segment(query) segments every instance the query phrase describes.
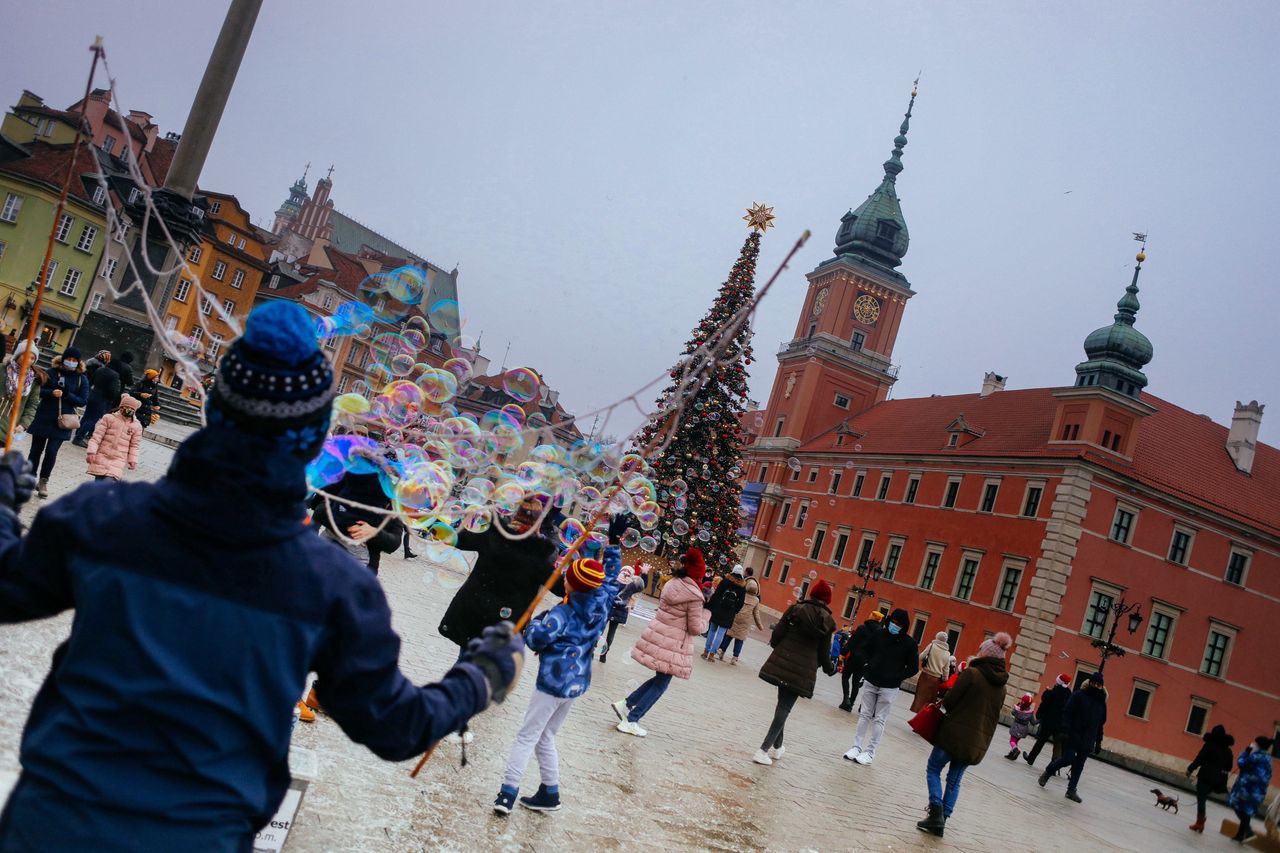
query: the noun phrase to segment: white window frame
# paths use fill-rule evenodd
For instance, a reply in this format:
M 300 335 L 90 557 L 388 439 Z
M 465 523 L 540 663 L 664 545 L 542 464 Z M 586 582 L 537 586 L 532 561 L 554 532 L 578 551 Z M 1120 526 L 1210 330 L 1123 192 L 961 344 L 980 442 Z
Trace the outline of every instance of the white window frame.
M 963 483 L 963 476 L 953 476 L 948 478 L 945 488 L 940 508 L 949 509 L 954 509 L 958 501 L 959 492 Z M 951 492 L 953 484 L 955 487 L 955 493 L 953 498 Z
M 223 305 L 223 309 L 228 316 L 235 317 L 236 304 L 232 299 L 224 299 Z
M 1176 565 L 1189 566 L 1191 555 L 1195 540 L 1196 531 L 1188 526 L 1175 523 L 1170 541 L 1166 559 Z M 1187 540 L 1181 560 L 1173 560 L 1173 550 L 1179 534 L 1185 534 Z
M 1024 493 L 1020 507 L 1019 512 L 1020 517 L 1029 518 L 1033 518 L 1038 517 L 1041 508 L 1043 504 L 1045 492 L 1047 488 L 1047 481 L 1039 480 L 1028 481 Z M 1028 515 L 1027 510 L 1033 488 L 1039 491 L 1037 498 L 1035 511 Z
M 1140 515 L 1140 510 L 1136 507 L 1128 504 L 1118 503 L 1115 510 L 1111 524 L 1108 531 L 1108 541 L 1127 546 L 1131 546 L 1136 528 Z M 1118 539 L 1114 536 L 1121 511 L 1132 516 L 1124 539 Z
M 244 250 L 246 246 L 246 243 L 243 237 L 237 240 L 237 250 Z
M 54 279 L 59 266 L 59 261 L 55 259 L 51 259 L 48 265 L 45 281 L 44 289 L 48 290 L 52 288 Z
M 242 288 L 245 278 L 245 273 L 243 269 L 236 268 L 233 272 L 231 284 L 232 287 L 238 289 Z
M 65 244 L 68 242 L 69 237 L 74 221 L 74 216 L 64 213 L 60 215 L 57 227 L 54 236 L 56 241 Z
M 220 213 L 222 205 L 220 201 L 213 201 L 210 205 L 209 210 L 211 214 L 216 214 Z
M 1128 718 L 1149 721 L 1152 707 L 1158 686 L 1157 684 L 1138 678 L 1134 678 L 1128 703 L 1125 708 L 1125 714 Z M 1134 695 L 1138 690 L 1142 690 L 1148 694 L 1144 715 L 1135 715 L 1130 712 L 1132 707 Z
M 74 296 L 82 276 L 81 270 L 73 267 L 68 267 L 64 275 L 63 282 L 58 291 L 59 294 L 70 298 Z
M 228 232 L 226 243 L 234 248 L 236 241 L 236 236 L 234 232 Z
M 212 278 L 215 280 L 220 281 L 224 280 L 227 267 L 227 265 L 224 261 L 218 260 L 215 264 L 212 274 Z
M 190 249 L 188 253 L 187 259 L 189 263 L 198 263 L 202 257 L 203 251 L 202 247 L 198 245 L 194 245 Z
M 1171 653 L 1179 618 L 1182 613 L 1181 609 L 1163 602 L 1153 600 L 1150 615 L 1147 621 L 1147 627 L 1143 634 L 1139 652 L 1142 656 L 1158 660 L 1168 660 Z M 1170 618 L 1170 623 L 1159 655 L 1151 654 L 1147 651 L 1148 640 L 1155 625 L 1155 618 L 1157 614 Z
M 100 185 L 95 187 L 95 188 L 92 198 L 93 203 L 100 206 L 105 206 L 108 199 L 107 191 Z
M 1238 631 L 1235 627 L 1211 618 L 1205 637 L 1205 642 L 1198 671 L 1201 675 L 1215 679 L 1225 681 L 1235 646 Z M 1209 673 L 1205 667 L 1205 661 L 1209 648 L 1210 639 L 1214 633 L 1227 637 L 1227 642 L 1220 665 L 1219 673 Z
M 269 289 L 278 289 L 279 284 L 281 276 L 278 274 L 272 274 L 269 280 L 268 285 Z
M 6 194 L 6 198 L 2 207 L 0 207 L 0 221 L 11 223 L 17 223 L 25 197 L 11 192 Z
M 333 308 L 334 298 L 331 293 L 325 293 L 322 299 L 322 310 L 329 310 Z
M 106 136 L 101 147 L 104 153 L 111 154 L 117 141 L 116 137 L 112 136 Z
M 90 310 L 93 311 L 99 310 L 104 300 L 104 294 L 100 293 L 96 293 L 91 297 Z
M 174 291 L 173 299 L 180 303 L 186 304 L 192 284 L 191 280 L 181 277 Z
M 981 567 L 982 555 L 974 552 L 964 551 L 961 555 L 957 571 L 956 580 L 953 590 L 952 597 L 963 601 L 971 601 Z M 961 596 L 961 587 L 964 581 L 966 566 L 969 562 L 974 563 L 973 572 L 969 582 L 969 589 L 965 595 Z
M 114 258 L 107 258 L 102 268 L 101 277 L 109 281 L 113 280 L 116 270 L 118 267 L 118 259 Z
M 219 334 L 210 334 L 210 343 L 207 352 L 207 360 L 211 362 L 215 362 L 219 353 L 224 340 L 223 336 Z
M 75 246 L 77 250 L 88 253 L 92 251 L 98 231 L 97 227 L 86 223 L 82 228 L 79 238 Z
M 203 340 L 205 332 L 204 327 L 197 325 L 192 328 L 190 336 L 193 342 L 199 343 Z
M 172 315 L 168 315 L 165 320 L 165 330 L 171 332 L 176 329 L 179 317 Z
M 206 292 L 201 293 L 197 301 L 200 315 L 205 316 L 212 315 L 214 301 L 211 295 Z
M 833 400 L 833 405 L 838 408 L 845 409 L 849 409 L 851 403 L 851 399 L 849 395 L 839 392 L 835 392 Z
M 7 246 L 6 241 L 0 241 L 0 259 L 3 259 Z
M 1253 552 L 1250 550 L 1237 545 L 1232 545 L 1229 550 L 1228 562 L 1224 570 L 1223 578 L 1224 582 L 1242 587 L 1246 585 L 1249 573 L 1252 563 Z M 1230 580 L 1229 575 L 1233 555 L 1241 555 L 1244 559 L 1244 566 L 1239 581 L 1234 581 Z

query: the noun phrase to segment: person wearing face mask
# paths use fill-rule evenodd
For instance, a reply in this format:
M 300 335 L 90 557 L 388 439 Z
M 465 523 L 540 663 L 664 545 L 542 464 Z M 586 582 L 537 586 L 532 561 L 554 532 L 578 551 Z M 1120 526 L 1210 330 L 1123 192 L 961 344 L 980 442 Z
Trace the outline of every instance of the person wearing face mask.
M 902 682 L 914 676 L 919 668 L 917 641 L 906 631 L 910 617 L 905 609 L 894 609 L 888 618 L 885 630 L 872 635 L 867 645 L 863 682 L 857 696 L 859 716 L 854 745 L 844 754 L 844 758 L 862 765 L 871 765 L 883 735 L 887 719 Z
M 159 372 L 153 369 L 144 370 L 144 378 L 128 392 L 140 401 L 140 407 L 135 415 L 144 430 L 151 426 L 153 417 L 159 413 L 160 409 L 158 376 Z
M 42 498 L 48 497 L 48 481 L 62 445 L 71 438 L 74 431 L 80 424 L 75 409 L 86 405 L 89 394 L 89 383 L 84 373 L 80 350 L 70 346 L 62 356 L 54 357 L 47 381 L 40 386 L 40 402 L 28 432 L 33 440 L 28 460 L 38 469 L 37 495 Z
M 138 452 L 143 430 L 135 417 L 140 401 L 126 394 L 121 397 L 120 408 L 101 416 L 88 443 L 86 459 L 88 466 L 87 473 L 97 480 L 121 480 L 126 463 L 129 470 L 136 470 L 138 462 Z

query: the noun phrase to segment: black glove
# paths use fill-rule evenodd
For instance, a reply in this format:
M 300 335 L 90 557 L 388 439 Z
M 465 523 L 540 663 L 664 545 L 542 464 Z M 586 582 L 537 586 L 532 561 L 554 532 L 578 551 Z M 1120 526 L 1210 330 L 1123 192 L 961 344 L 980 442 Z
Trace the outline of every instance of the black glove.
M 489 685 L 489 702 L 502 703 L 520 678 L 524 660 L 524 642 L 520 635 L 515 633 L 513 623 L 504 620 L 497 625 L 486 628 L 479 638 L 471 640 L 460 659 L 460 663 L 468 663 L 480 669 Z
M 17 451 L 10 451 L 0 458 L 0 504 L 16 512 L 24 504 L 30 499 L 37 485 L 33 467 L 25 455 Z
M 837 672 L 837 667 L 833 661 L 827 661 L 823 663 L 822 668 L 823 672 L 828 676 L 834 676 Z

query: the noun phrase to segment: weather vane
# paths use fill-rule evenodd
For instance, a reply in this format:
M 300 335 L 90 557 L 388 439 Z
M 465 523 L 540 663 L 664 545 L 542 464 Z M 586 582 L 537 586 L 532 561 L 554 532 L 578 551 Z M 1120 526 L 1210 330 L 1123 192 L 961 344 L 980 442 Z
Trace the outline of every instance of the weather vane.
M 1140 232 L 1132 232 L 1134 240 L 1140 242 L 1145 246 L 1147 239 L 1147 234 Z
M 748 224 L 751 229 L 764 233 L 770 227 L 774 227 L 772 221 L 775 217 L 772 213 L 773 207 L 768 207 L 760 203 L 754 203 L 753 206 L 746 210 L 746 214 L 743 218 Z

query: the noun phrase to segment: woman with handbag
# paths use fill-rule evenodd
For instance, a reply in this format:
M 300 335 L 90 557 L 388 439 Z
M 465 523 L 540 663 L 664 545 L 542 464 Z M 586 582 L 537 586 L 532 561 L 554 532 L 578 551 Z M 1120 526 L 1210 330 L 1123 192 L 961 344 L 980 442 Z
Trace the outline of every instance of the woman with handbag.
M 770 641 L 772 652 L 759 673 L 760 679 L 777 687 L 778 695 L 773 719 L 762 744 L 753 757 L 755 764 L 770 765 L 784 754 L 783 738 L 785 723 L 798 697 L 812 698 L 816 681 L 816 672 L 820 667 L 828 676 L 835 675 L 836 667 L 829 653 L 836 624 L 829 609 L 833 590 L 820 578 L 810 587 L 807 598 L 789 607 L 774 627 Z
M 47 382 L 40 385 L 40 402 L 28 432 L 33 440 L 28 460 L 38 469 L 37 495 L 42 498 L 48 496 L 48 480 L 55 465 L 60 448 L 73 434 L 80 424 L 77 408 L 86 405 L 89 393 L 89 386 L 80 357 L 80 351 L 74 347 L 68 347 L 64 354 L 53 359 Z
M 1196 780 L 1197 815 L 1195 823 L 1188 828 L 1192 831 L 1202 833 L 1206 822 L 1206 806 L 1209 795 L 1213 793 L 1228 793 L 1227 781 L 1234 764 L 1235 757 L 1231 748 L 1234 744 L 1234 737 L 1228 734 L 1221 724 L 1214 726 L 1211 731 L 1203 735 L 1204 744 L 1187 770 L 1188 776 L 1197 773 Z
M 919 829 L 940 837 L 957 801 L 962 778 L 968 767 L 981 762 L 992 740 L 1004 702 L 1008 674 L 1005 661 L 1012 640 L 1008 633 L 1000 632 L 984 641 L 967 668 L 956 677 L 954 684 L 940 701 L 945 713 L 933 742 L 934 747 L 926 765 L 926 778 L 929 795 L 928 817 L 916 824 Z M 941 769 L 949 763 L 945 792 L 941 780 Z

